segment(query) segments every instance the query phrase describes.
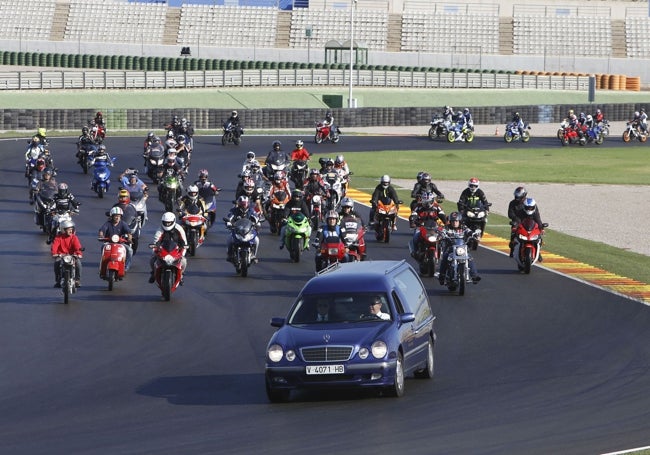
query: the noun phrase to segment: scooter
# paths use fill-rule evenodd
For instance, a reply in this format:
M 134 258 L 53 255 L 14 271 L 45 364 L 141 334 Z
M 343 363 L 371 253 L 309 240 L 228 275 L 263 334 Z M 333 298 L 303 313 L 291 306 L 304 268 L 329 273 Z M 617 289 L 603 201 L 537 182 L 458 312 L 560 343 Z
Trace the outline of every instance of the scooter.
M 525 218 L 524 220 L 514 225 L 513 228 L 515 232 L 513 254 L 515 260 L 519 271 L 526 274 L 530 273 L 532 265 L 536 263 L 539 259 L 542 243 L 543 245 L 542 232 L 542 228 L 548 227 L 548 223 L 543 223 L 541 227 L 531 218 Z
M 108 282 L 108 290 L 112 291 L 115 282 L 124 278 L 126 271 L 126 261 L 127 251 L 124 245 L 128 240 L 117 235 L 114 235 L 109 238 L 99 238 L 99 242 L 104 242 L 101 257 L 99 274 L 100 278 Z
M 114 157 L 109 160 L 101 158 L 92 158 L 93 174 L 93 179 L 91 183 L 91 189 L 97 194 L 99 198 L 103 198 L 104 194 L 110 189 L 110 174 L 111 176 L 110 167 L 114 167 L 115 157 Z

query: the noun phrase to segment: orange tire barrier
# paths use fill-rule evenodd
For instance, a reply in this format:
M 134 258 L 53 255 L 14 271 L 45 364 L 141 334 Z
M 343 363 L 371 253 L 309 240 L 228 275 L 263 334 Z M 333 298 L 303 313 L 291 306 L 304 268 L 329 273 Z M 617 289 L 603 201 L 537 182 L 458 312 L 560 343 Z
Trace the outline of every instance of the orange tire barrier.
M 638 77 L 627 77 L 626 82 L 626 90 L 633 91 L 640 91 L 640 77 L 636 76 Z

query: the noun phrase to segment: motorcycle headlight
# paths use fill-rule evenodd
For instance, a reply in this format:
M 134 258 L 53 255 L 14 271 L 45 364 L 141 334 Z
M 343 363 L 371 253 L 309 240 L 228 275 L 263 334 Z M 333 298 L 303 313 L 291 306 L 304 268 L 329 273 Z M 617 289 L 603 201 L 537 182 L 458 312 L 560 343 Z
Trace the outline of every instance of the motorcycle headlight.
M 168 254 L 163 258 L 164 262 L 168 265 L 172 265 L 175 261 L 175 259 L 172 255 Z
M 73 256 L 69 255 L 63 256 L 63 259 L 62 259 L 64 263 L 69 265 L 73 263 Z
M 462 256 L 466 255 L 466 249 L 463 245 L 462 247 L 456 247 L 455 251 L 457 256 Z
M 338 247 L 332 247 L 334 248 L 329 248 L 327 249 L 328 253 L 328 255 L 333 256 L 337 256 L 339 251 Z
M 535 236 L 531 236 L 530 239 L 531 240 L 537 240 L 539 237 L 539 235 L 533 235 Z
M 372 356 L 378 359 L 381 359 L 385 357 L 387 353 L 387 346 L 385 342 L 378 340 L 373 343 L 371 347 Z
M 98 172 L 98 177 L 102 179 L 106 179 L 107 177 L 107 172 L 100 172 L 99 174 Z
M 437 241 L 437 236 L 436 234 L 432 234 L 427 237 L 428 242 L 433 243 Z
M 528 240 L 528 237 L 526 235 L 520 234 L 518 236 L 519 239 L 524 241 Z
M 466 216 L 469 218 L 474 218 L 478 215 L 473 212 L 469 211 L 467 211 Z
M 274 344 L 269 347 L 267 351 L 267 355 L 270 361 L 276 363 L 282 360 L 284 352 L 283 353 L 283 349 L 280 345 L 276 344 Z

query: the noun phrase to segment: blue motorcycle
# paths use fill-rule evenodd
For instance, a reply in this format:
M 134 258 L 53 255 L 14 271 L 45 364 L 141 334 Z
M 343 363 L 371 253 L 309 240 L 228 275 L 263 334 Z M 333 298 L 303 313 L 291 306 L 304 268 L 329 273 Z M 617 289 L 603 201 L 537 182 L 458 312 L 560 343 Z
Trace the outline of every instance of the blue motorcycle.
M 586 129 L 585 134 L 588 143 L 593 142 L 597 144 L 597 145 L 601 145 L 604 141 L 604 136 L 602 132 L 602 127 L 599 125 L 594 126 L 594 127 Z
M 101 157 L 96 157 L 92 160 L 93 172 L 93 179 L 91 185 L 91 189 L 96 192 L 99 198 L 103 198 L 104 194 L 110 189 L 110 176 L 111 174 L 110 169 L 114 164 L 115 158 Z

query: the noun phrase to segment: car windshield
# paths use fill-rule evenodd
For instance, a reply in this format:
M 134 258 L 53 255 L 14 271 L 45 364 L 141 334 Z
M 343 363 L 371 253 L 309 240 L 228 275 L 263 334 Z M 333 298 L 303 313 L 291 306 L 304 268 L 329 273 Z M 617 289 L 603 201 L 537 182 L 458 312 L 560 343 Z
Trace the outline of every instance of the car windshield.
M 288 321 L 290 325 L 299 325 L 327 323 L 340 323 L 375 322 L 390 321 L 392 317 L 386 294 L 374 292 L 375 293 L 357 293 L 310 295 L 302 296 L 296 303 L 289 316 Z

